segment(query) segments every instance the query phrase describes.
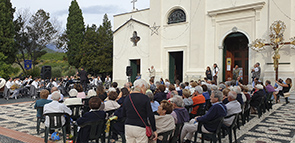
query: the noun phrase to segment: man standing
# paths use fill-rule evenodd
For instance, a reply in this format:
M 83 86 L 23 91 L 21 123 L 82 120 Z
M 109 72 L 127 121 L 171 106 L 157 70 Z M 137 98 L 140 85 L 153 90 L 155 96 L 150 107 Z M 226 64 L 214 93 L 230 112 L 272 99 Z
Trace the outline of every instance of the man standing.
M 252 82 L 255 78 L 259 79 L 260 78 L 261 70 L 260 64 L 258 61 L 254 66 L 254 67 L 251 72 L 252 74 Z
M 80 78 L 80 82 L 83 87 L 84 91 L 88 90 L 87 89 L 87 80 L 88 82 L 87 72 L 83 70 L 85 69 L 82 67 L 81 66 L 81 71 L 79 72 L 77 72 L 77 74 Z
M 152 67 L 151 65 L 151 69 L 149 68 L 148 68 L 150 75 L 149 77 L 154 79 L 155 77 L 156 72 L 153 65 Z
M 238 67 L 238 65 L 236 65 L 233 71 L 233 80 L 237 80 L 238 76 L 239 78 L 239 73 L 240 71 Z

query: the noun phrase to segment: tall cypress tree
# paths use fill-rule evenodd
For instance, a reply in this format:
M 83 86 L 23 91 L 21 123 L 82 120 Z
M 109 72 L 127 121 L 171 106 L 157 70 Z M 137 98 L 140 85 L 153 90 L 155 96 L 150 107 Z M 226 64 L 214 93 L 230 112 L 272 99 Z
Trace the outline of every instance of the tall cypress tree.
M 97 31 L 99 35 L 98 36 L 99 46 L 100 44 L 99 50 L 101 53 L 103 58 L 101 58 L 99 65 L 101 74 L 102 73 L 106 73 L 110 74 L 112 72 L 113 54 L 113 33 L 110 20 L 109 21 L 108 17 L 106 13 L 104 16 L 102 25 L 100 25 Z
M 14 7 L 13 9 L 10 0 L 0 0 L 0 52 L 2 52 L 8 58 L 4 61 L 7 63 L 11 63 L 10 64 L 14 62 L 16 53 L 16 49 L 13 47 L 14 43 L 14 29 L 13 18 L 13 14 L 15 11 Z
M 82 12 L 76 0 L 73 0 L 69 8 L 69 12 L 67 20 L 67 23 L 66 28 L 67 26 L 66 32 L 68 40 L 67 41 L 67 52 L 68 60 L 69 64 L 76 67 L 77 69 L 80 65 L 80 61 L 82 57 L 82 56 L 80 53 L 82 47 L 81 45 L 83 41 L 83 37 L 85 29 L 83 15 L 82 17 Z
M 97 28 L 98 27 L 94 24 L 90 27 L 91 26 L 87 26 L 84 36 L 83 44 L 82 45 L 83 49 L 82 54 L 81 62 L 80 62 L 82 66 L 86 67 L 88 72 L 91 73 L 96 73 L 100 71 L 100 66 L 97 65 L 102 62 L 103 59 L 100 57 L 102 56 L 98 50 L 99 48 L 98 33 L 96 32 Z

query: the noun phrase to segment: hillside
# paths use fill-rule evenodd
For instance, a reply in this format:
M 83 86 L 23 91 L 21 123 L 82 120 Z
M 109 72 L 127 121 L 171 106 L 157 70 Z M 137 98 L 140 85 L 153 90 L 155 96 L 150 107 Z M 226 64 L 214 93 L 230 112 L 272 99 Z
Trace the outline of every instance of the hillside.
M 53 50 L 48 48 L 44 48 L 46 49 L 42 49 L 48 53 L 55 53 L 57 52 Z

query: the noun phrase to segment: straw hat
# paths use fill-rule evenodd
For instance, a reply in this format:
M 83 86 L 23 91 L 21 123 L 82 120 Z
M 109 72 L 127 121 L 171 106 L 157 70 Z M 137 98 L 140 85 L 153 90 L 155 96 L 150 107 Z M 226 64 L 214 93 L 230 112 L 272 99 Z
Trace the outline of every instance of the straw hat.
M 76 97 L 78 93 L 79 92 L 75 89 L 71 89 L 69 92 L 70 97 Z
M 263 89 L 263 86 L 261 84 L 257 84 L 255 87 L 258 89 Z
M 64 104 L 68 106 L 71 105 L 83 105 L 82 100 L 81 98 L 69 98 L 65 100 L 64 103 Z
M 0 78 L 0 88 L 3 88 L 6 82 L 6 80 L 2 78 Z
M 98 94 L 94 91 L 96 90 L 90 89 L 92 90 L 89 90 L 87 94 L 87 98 L 89 98 L 93 96 L 96 96 Z

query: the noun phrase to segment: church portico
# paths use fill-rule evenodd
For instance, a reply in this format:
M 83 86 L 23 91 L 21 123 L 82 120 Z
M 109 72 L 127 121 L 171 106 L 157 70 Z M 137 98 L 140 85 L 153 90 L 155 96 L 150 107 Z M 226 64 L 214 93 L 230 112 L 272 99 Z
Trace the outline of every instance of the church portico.
M 261 52 L 257 52 L 249 46 L 255 39 L 264 39 L 268 42 L 270 32 L 269 28 L 272 23 L 277 20 L 285 21 L 287 28 L 285 37 L 289 37 L 295 34 L 294 22 L 295 16 L 291 14 L 291 10 L 295 3 L 289 0 L 283 2 L 278 0 L 236 0 L 230 1 L 218 0 L 214 1 L 196 0 L 186 1 L 150 0 L 150 8 L 117 15 L 114 18 L 114 26 L 115 30 L 114 39 L 114 51 L 119 51 L 121 47 L 125 48 L 122 58 L 114 59 L 114 69 L 117 65 L 121 68 L 113 71 L 114 80 L 126 81 L 126 77 L 118 72 L 124 72 L 130 59 L 141 59 L 140 69 L 141 77 L 147 80 L 149 79 L 149 73 L 148 68 L 153 65 L 156 70 L 156 80 L 157 82 L 160 78 L 174 80 L 173 70 L 171 59 L 175 58 L 174 63 L 183 55 L 178 63 L 182 63 L 181 78 L 184 81 L 203 79 L 205 75 L 205 70 L 208 64 L 211 68 L 215 62 L 219 66 L 218 81 L 223 81 L 232 76 L 232 71 L 235 64 L 238 64 L 243 71 L 243 77 L 247 79 L 245 84 L 251 82 L 251 69 L 256 62 L 261 63 L 261 78 L 264 82 L 267 78 L 273 82 L 275 78 L 275 72 L 273 68 L 273 56 L 274 52 L 271 47 Z M 281 56 L 280 61 L 279 76 L 284 79 L 288 77 L 295 77 L 295 56 L 294 58 L 295 51 L 287 46 L 280 51 Z M 135 30 L 140 38 L 135 48 L 130 39 Z M 229 68 L 226 62 L 227 58 L 227 53 L 231 53 L 231 62 Z M 242 34 L 236 40 L 228 40 L 238 33 Z M 173 64 L 177 67 L 176 73 L 180 70 L 178 64 Z M 232 41 L 226 44 L 231 48 L 225 47 L 225 41 Z M 242 46 L 238 40 L 246 41 Z M 131 18 L 135 19 L 125 24 Z M 233 44 L 241 45 L 237 47 Z M 288 38 L 284 39 L 288 42 Z M 118 53 L 114 52 L 115 56 Z

